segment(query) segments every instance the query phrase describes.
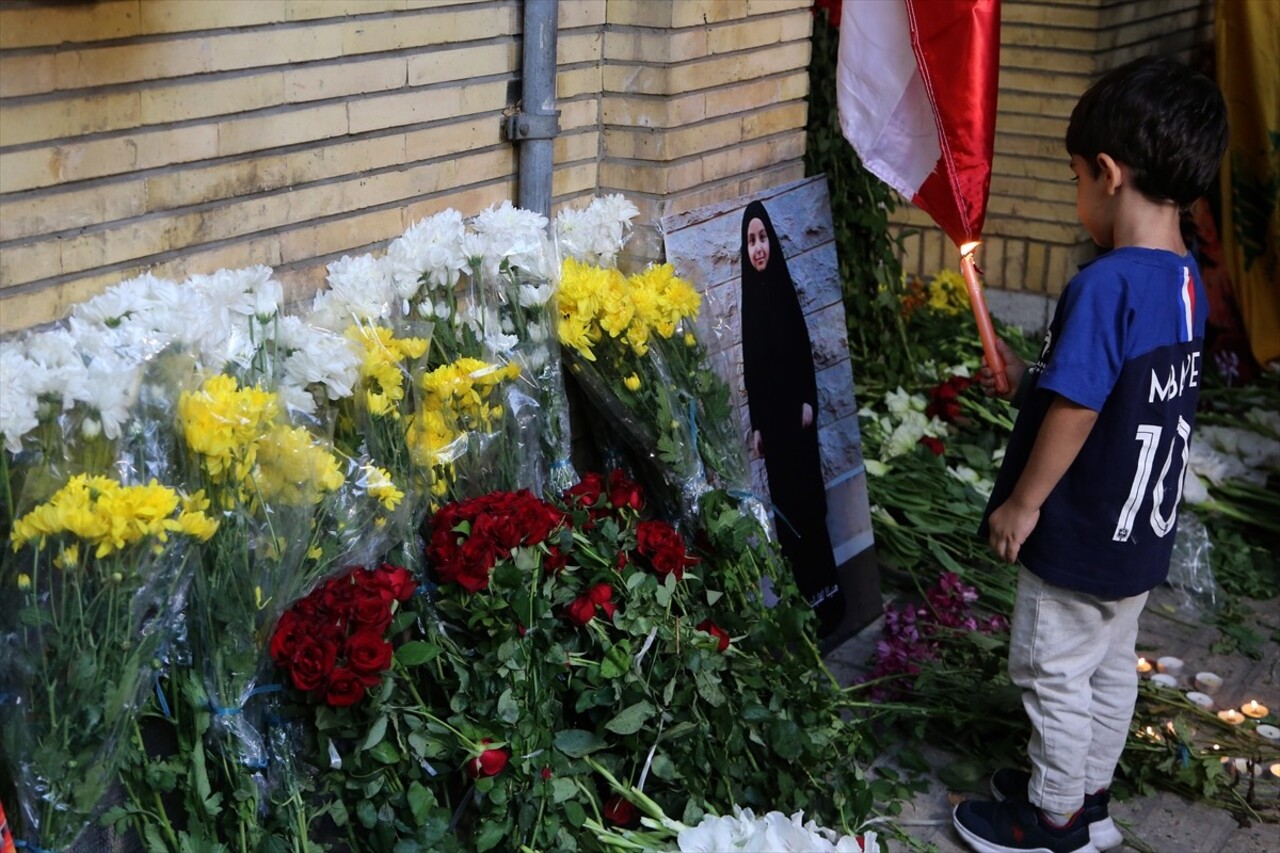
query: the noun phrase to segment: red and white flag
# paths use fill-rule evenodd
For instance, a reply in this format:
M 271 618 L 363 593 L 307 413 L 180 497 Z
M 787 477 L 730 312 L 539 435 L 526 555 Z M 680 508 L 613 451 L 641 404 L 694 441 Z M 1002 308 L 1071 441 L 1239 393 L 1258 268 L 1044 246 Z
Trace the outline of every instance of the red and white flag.
M 979 239 L 986 213 L 994 141 L 999 53 L 999 0 L 843 0 L 837 81 L 841 128 L 868 170 L 927 212 L 958 246 Z

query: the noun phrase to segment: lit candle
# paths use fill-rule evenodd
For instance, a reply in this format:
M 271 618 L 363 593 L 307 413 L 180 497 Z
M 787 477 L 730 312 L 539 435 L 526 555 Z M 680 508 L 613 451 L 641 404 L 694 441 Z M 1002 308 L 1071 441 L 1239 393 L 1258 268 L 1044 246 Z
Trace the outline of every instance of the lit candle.
M 1144 657 L 1140 657 L 1137 662 L 1137 672 L 1140 674 L 1147 674 L 1151 673 L 1153 667 L 1150 661 L 1149 661 Z
M 1280 779 L 1280 763 L 1276 763 L 1271 765 L 1269 769 L 1273 777 Z
M 1184 664 L 1181 658 L 1170 656 L 1158 658 L 1157 665 L 1159 672 L 1167 674 L 1176 678 L 1181 674 Z
M 1209 695 L 1214 695 L 1222 685 L 1222 678 L 1216 674 L 1211 672 L 1198 672 L 1195 677 L 1195 686 L 1202 692 Z
M 1214 705 L 1212 697 L 1202 692 L 1194 691 L 1186 693 L 1186 697 L 1190 702 L 1206 711 L 1212 710 Z
M 1229 724 L 1234 725 L 1242 723 L 1245 718 L 1242 713 L 1234 709 L 1227 709 L 1218 712 L 1217 715 L 1219 719 Z
M 1252 700 L 1241 707 L 1242 713 L 1251 718 L 1256 719 L 1260 719 L 1266 717 L 1269 712 L 1268 707 L 1257 702 L 1257 700 Z
M 1266 724 L 1259 724 L 1255 730 L 1257 734 L 1267 740 L 1275 742 L 1280 742 L 1280 728 Z

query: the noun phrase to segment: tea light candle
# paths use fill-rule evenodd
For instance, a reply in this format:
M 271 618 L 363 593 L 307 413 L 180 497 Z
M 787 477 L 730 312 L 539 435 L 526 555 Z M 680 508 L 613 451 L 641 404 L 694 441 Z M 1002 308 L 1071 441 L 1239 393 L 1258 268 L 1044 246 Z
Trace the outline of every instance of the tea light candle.
M 1137 672 L 1142 675 L 1150 674 L 1153 668 L 1152 663 L 1144 657 L 1140 657 L 1137 662 Z
M 1212 697 L 1202 692 L 1194 691 L 1186 693 L 1186 698 L 1191 702 L 1204 710 L 1208 711 L 1213 709 L 1214 703 Z
M 1269 712 L 1268 707 L 1257 702 L 1257 700 L 1252 700 L 1241 707 L 1241 712 L 1245 715 L 1254 719 L 1260 719 L 1266 717 Z
M 1272 776 L 1280 780 L 1280 763 L 1275 763 L 1270 766 L 1270 771 Z
M 1184 664 L 1181 658 L 1170 656 L 1160 657 L 1157 661 L 1157 667 L 1160 673 L 1167 674 L 1175 678 L 1181 674 Z
M 1227 709 L 1218 712 L 1217 715 L 1219 719 L 1229 724 L 1234 725 L 1242 723 L 1245 718 L 1242 713 L 1234 709 Z
M 1177 679 L 1173 675 L 1162 672 L 1155 675 L 1151 676 L 1151 682 L 1161 687 L 1171 689 L 1176 688 L 1177 684 Z
M 1210 672 L 1198 672 L 1195 677 L 1195 686 L 1202 692 L 1209 695 L 1214 695 L 1222 685 L 1223 681 L 1221 677 L 1214 673 Z
M 1259 724 L 1255 730 L 1258 735 L 1269 741 L 1276 742 L 1280 742 L 1280 728 L 1267 724 Z
M 1261 776 L 1264 771 L 1263 765 L 1259 762 L 1252 762 L 1247 758 L 1240 757 L 1234 759 L 1233 763 L 1235 769 L 1239 774 L 1249 776 L 1251 771 L 1253 776 Z M 1252 771 L 1249 770 L 1252 764 Z

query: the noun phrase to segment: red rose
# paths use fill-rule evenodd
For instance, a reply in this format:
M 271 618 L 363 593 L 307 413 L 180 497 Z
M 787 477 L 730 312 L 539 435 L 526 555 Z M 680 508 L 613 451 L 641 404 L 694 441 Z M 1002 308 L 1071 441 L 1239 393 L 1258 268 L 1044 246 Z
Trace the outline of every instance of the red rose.
M 600 605 L 612 600 L 612 589 L 610 585 L 606 583 L 600 583 L 593 586 L 587 591 L 586 595 L 593 604 Z
M 933 453 L 938 456 L 944 455 L 945 445 L 940 439 L 930 436 L 922 436 L 918 442 L 924 445 Z
M 566 490 L 563 494 L 564 501 L 574 507 L 585 508 L 590 508 L 595 506 L 603 492 L 605 483 L 602 476 L 595 472 L 589 472 L 583 475 L 580 482 Z
M 697 630 L 703 631 L 710 634 L 717 639 L 717 645 L 718 651 L 723 652 L 730 646 L 730 635 L 709 619 L 703 621 L 696 626 Z
M 469 761 L 467 765 L 468 772 L 473 778 L 477 778 L 497 775 L 505 768 L 509 759 L 509 752 L 505 749 L 485 749 L 479 756 Z M 491 739 L 483 739 L 480 743 L 485 744 L 491 743 Z
M 597 606 L 587 596 L 579 596 L 572 600 L 566 607 L 565 616 L 577 626 L 584 626 L 594 618 Z
M 294 654 L 289 663 L 289 673 L 296 688 L 305 691 L 317 689 L 335 668 L 337 656 L 337 648 L 334 643 L 308 635 L 299 638 Z
M 607 821 L 616 825 L 626 827 L 638 822 L 639 816 L 639 811 L 633 804 L 619 795 L 606 800 L 602 808 L 602 814 Z
M 625 569 L 629 562 L 629 558 L 628 553 L 624 550 L 620 550 L 617 555 L 615 563 L 615 567 L 618 572 L 621 572 Z
M 355 704 L 364 696 L 367 685 L 360 675 L 344 667 L 335 667 L 330 675 L 325 690 L 325 702 L 329 705 L 335 707 L 347 707 Z
M 543 567 L 546 572 L 554 574 L 560 572 L 567 564 L 568 558 L 557 545 L 551 545 L 548 549 L 546 554 L 543 559 Z
M 527 629 L 525 625 L 517 620 L 516 625 L 516 629 L 519 637 L 524 637 L 527 633 Z
M 619 509 L 627 508 L 638 511 L 643 508 L 644 504 L 643 494 L 639 484 L 627 478 L 623 471 L 616 468 L 610 475 L 609 484 L 609 500 L 613 507 Z
M 609 621 L 613 620 L 616 610 L 616 605 L 611 602 L 604 602 L 599 605 L 600 609 L 604 612 L 606 617 Z
M 404 566 L 394 566 L 388 562 L 378 567 L 378 575 L 381 582 L 388 589 L 396 601 L 408 601 L 417 590 L 417 579 L 413 577 L 413 573 Z
M 678 581 L 683 577 L 684 568 L 698 561 L 686 554 L 685 544 L 679 533 L 669 523 L 658 521 L 644 521 L 637 526 L 637 551 L 649 561 L 655 571 L 663 575 L 674 574 Z
M 293 656 L 299 639 L 307 633 L 307 627 L 302 618 L 295 611 L 291 610 L 285 612 L 281 617 L 273 634 L 270 644 L 270 654 L 274 662 L 279 666 L 284 666 Z
M 354 598 L 348 607 L 348 622 L 358 631 L 371 630 L 381 635 L 389 626 L 393 618 L 390 598 L 385 598 L 377 592 L 366 591 Z
M 383 639 L 381 631 L 362 630 L 352 635 L 347 640 L 344 652 L 350 667 L 357 672 L 368 674 L 381 673 L 390 667 L 393 655 L 393 646 Z
M 543 781 L 547 781 L 551 779 L 552 775 L 552 771 L 550 766 L 543 766 L 541 769 L 541 777 Z

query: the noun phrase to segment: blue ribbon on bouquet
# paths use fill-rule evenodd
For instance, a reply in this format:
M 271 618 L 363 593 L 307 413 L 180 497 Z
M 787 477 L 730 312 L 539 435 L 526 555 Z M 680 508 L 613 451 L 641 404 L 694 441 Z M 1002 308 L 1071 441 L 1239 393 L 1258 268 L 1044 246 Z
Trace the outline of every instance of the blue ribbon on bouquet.
M 252 698 L 253 696 L 279 692 L 283 690 L 284 684 L 274 683 L 259 686 L 252 689 L 246 698 Z M 210 703 L 210 708 L 216 716 L 233 716 L 242 713 L 243 706 L 227 707 L 220 706 Z

